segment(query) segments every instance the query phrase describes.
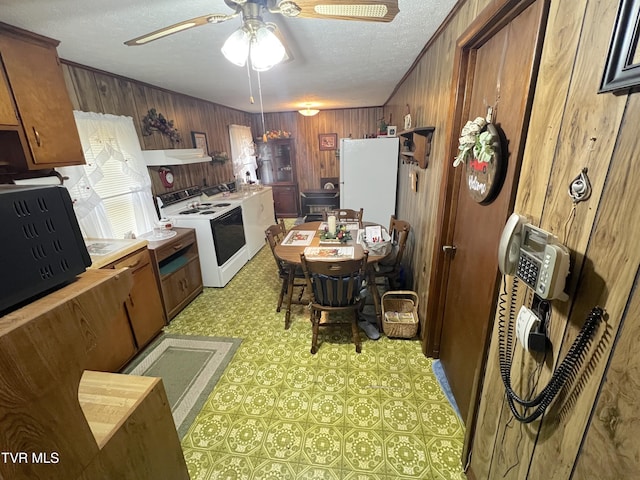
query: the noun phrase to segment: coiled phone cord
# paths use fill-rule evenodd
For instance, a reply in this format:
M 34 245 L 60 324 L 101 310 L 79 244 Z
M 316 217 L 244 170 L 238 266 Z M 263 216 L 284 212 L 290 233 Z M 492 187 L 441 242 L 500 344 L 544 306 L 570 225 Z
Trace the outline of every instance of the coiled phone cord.
M 555 397 L 564 386 L 569 378 L 574 378 L 593 335 L 599 323 L 604 317 L 604 310 L 598 306 L 593 308 L 565 357 L 558 368 L 554 372 L 547 386 L 533 400 L 523 400 L 512 390 L 510 374 L 512 362 L 513 332 L 513 325 L 515 314 L 515 302 L 518 281 L 516 276 L 514 283 L 509 309 L 509 324 L 505 327 L 506 284 L 503 279 L 503 289 L 499 301 L 499 357 L 501 377 L 505 386 L 507 400 L 510 408 L 515 418 L 522 423 L 530 423 L 539 417 L 552 402 Z M 526 408 L 537 406 L 536 410 L 531 415 L 525 416 L 517 412 L 514 401 Z

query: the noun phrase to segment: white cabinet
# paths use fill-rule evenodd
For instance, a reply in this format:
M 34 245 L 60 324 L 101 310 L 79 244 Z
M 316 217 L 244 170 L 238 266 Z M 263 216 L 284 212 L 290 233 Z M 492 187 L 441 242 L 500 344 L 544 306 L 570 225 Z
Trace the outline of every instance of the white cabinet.
M 256 191 L 242 200 L 243 221 L 247 248 L 249 259 L 253 258 L 265 244 L 265 230 L 271 225 L 275 224 L 275 218 L 273 196 L 271 187 L 264 187 L 262 190 Z

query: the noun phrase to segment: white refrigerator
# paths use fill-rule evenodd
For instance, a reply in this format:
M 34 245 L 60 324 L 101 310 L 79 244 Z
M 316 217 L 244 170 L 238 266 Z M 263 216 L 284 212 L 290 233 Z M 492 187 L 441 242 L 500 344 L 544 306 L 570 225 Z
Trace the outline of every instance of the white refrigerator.
M 340 146 L 340 208 L 347 208 L 355 210 L 364 209 L 363 220 L 389 226 L 390 216 L 396 213 L 396 196 L 399 153 L 399 139 L 395 137 L 382 137 L 371 139 L 341 139 Z

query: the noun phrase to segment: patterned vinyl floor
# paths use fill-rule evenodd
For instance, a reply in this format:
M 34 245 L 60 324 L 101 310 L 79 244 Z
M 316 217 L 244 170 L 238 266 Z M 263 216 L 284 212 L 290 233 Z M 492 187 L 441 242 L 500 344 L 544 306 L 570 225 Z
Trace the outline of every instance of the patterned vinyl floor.
M 404 479 L 465 479 L 460 463 L 464 428 L 443 394 L 431 369 L 431 359 L 424 357 L 418 340 L 392 340 L 384 336 L 376 341 L 369 340 L 362 331 L 362 354 L 356 354 L 348 326 L 320 330 L 318 354 L 310 355 L 311 332 L 308 309 L 297 304 L 292 308 L 292 328 L 284 331 L 284 310 L 277 314 L 275 310 L 280 284 L 271 250 L 265 246 L 224 289 L 208 288 L 164 329 L 170 333 L 243 338 L 242 344 L 181 443 L 192 480 L 235 479 L 399 480 Z

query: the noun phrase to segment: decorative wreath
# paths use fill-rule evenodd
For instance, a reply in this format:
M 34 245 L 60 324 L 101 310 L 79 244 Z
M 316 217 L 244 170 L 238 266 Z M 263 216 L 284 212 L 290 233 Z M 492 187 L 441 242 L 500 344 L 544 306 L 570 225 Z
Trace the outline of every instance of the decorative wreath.
M 475 120 L 467 122 L 463 128 L 459 140 L 459 152 L 454 161 L 453 166 L 456 167 L 466 162 L 471 155 L 479 162 L 484 163 L 489 163 L 495 155 L 494 145 L 499 141 L 489 129 L 485 129 L 488 124 L 484 117 L 477 117 Z
M 168 136 L 171 142 L 178 143 L 181 141 L 181 136 L 177 129 L 174 126 L 173 120 L 168 120 L 160 113 L 156 112 L 155 108 L 151 108 L 143 119 L 143 135 L 151 135 L 153 132 L 158 131 Z

